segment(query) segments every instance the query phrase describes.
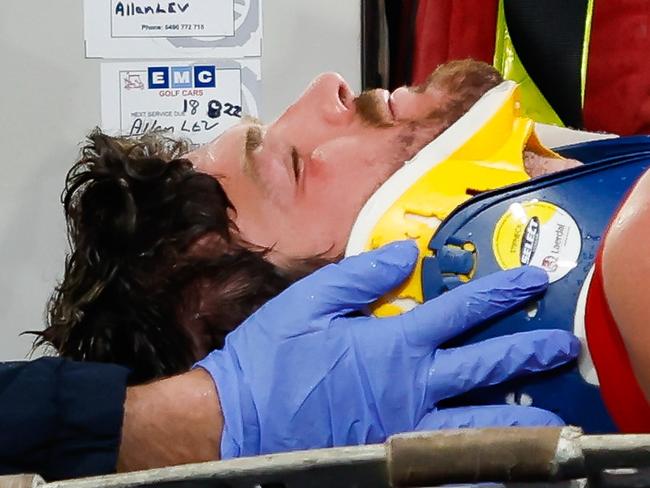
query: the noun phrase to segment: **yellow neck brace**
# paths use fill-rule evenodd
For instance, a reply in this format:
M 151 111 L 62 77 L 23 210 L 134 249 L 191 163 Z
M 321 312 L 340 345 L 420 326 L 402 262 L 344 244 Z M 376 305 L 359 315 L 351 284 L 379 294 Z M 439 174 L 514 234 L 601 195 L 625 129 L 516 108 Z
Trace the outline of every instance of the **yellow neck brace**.
M 381 186 L 363 207 L 353 227 L 345 255 L 352 255 L 381 246 L 390 242 L 407 238 L 415 240 L 420 250 L 420 259 L 412 276 L 390 297 L 384 298 L 374 309 L 375 314 L 381 316 L 394 315 L 422 302 L 421 265 L 423 258 L 432 254 L 427 245 L 440 223 L 458 206 L 478 193 L 529 180 L 524 168 L 523 151 L 528 149 L 545 156 L 561 157 L 540 143 L 534 132 L 534 121 L 521 115 L 519 89 L 514 82 L 505 81 L 485 94 L 471 109 L 441 135 L 424 148 Z

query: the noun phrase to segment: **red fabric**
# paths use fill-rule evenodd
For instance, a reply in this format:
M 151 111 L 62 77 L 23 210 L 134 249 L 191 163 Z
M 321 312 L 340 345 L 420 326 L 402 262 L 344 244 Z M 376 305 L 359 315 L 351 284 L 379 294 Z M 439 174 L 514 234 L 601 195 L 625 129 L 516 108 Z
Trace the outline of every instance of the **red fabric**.
M 471 58 L 493 64 L 498 4 L 498 0 L 420 0 L 417 13 L 414 44 L 412 84 L 420 84 L 439 65 L 449 60 Z
M 601 394 L 609 412 L 620 431 L 626 433 L 650 433 L 650 407 L 636 379 L 622 339 L 606 300 L 603 284 L 602 267 L 602 249 L 596 260 L 594 273 L 588 294 L 585 315 L 586 333 L 588 345 L 599 378 Z
M 584 125 L 587 130 L 612 132 L 624 135 L 650 133 L 650 63 L 648 63 L 648 53 L 650 49 L 650 3 L 646 0 L 598 0 L 594 3 L 584 108 Z
M 594 2 L 583 116 L 584 126 L 587 130 L 612 132 L 625 135 L 650 133 L 650 65 L 647 61 L 647 54 L 650 50 L 650 3 L 646 0 L 599 0 Z M 494 52 L 498 0 L 420 0 L 417 12 L 413 52 L 412 83 L 420 83 L 439 65 L 450 60 L 470 57 L 492 63 Z

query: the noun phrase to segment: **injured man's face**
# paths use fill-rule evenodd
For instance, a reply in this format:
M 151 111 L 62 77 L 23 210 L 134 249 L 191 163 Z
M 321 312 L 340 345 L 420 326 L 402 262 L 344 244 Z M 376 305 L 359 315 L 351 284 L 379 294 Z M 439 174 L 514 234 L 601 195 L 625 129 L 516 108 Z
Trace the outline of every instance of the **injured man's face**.
M 342 256 L 358 213 L 379 186 L 470 109 L 484 93 L 503 82 L 499 74 L 487 64 L 467 60 L 449 63 L 436 70 L 422 86 L 398 89 L 392 93 L 375 89 L 356 96 L 340 76 L 333 74 L 320 75 L 285 113 L 269 126 L 248 119 L 199 149 L 186 153 L 186 144 L 152 133 L 139 138 L 114 138 L 97 131 L 90 133 L 80 159 L 68 174 L 64 199 L 71 249 L 62 283 L 53 294 L 42 342 L 52 344 L 63 357 L 127 364 L 133 371 L 133 382 L 181 372 L 211 350 L 222 346 L 225 336 L 267 300 L 281 291 L 299 276 Z M 524 151 L 527 173 L 534 176 L 574 166 L 575 161 L 546 158 Z
M 317 77 L 298 100 L 274 122 L 267 125 L 248 119 L 187 156 L 198 169 L 218 179 L 233 206 L 232 218 L 242 239 L 253 245 L 271 249 L 268 259 L 281 266 L 296 260 L 317 257 L 332 259 L 342 255 L 356 216 L 374 191 L 408 160 L 457 120 L 486 92 L 502 81 L 500 75 L 488 64 L 466 60 L 446 64 L 437 69 L 422 86 L 399 88 L 392 93 L 380 89 L 364 92 L 356 96 L 340 75 L 329 73 Z M 526 153 L 526 169 L 532 177 L 574 166 L 576 161 L 546 158 Z

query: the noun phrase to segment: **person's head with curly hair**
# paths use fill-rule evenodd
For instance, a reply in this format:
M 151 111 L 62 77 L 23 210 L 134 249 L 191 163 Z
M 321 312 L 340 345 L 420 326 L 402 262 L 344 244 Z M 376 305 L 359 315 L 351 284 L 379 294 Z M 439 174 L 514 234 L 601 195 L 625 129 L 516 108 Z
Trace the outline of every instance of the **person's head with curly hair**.
M 191 162 L 182 157 L 189 149 L 187 143 L 153 133 L 139 138 L 114 138 L 96 130 L 89 135 L 80 159 L 69 172 L 63 197 L 70 248 L 63 279 L 50 300 L 48 326 L 37 341 L 53 345 L 61 355 L 79 360 L 107 361 L 126 365 L 133 369 L 132 380 L 137 382 L 186 370 L 198 358 L 223 344 L 224 336 L 259 306 L 292 281 L 291 275 L 279 270 L 265 259 L 263 250 L 241 243 L 229 214 L 230 202 L 217 180 L 194 169 Z
M 97 130 L 90 135 L 79 160 L 69 173 L 63 198 L 71 247 L 63 279 L 50 301 L 49 324 L 38 340 L 51 344 L 63 355 L 76 359 L 117 362 L 132 367 L 135 381 L 181 372 L 207 352 L 222 345 L 225 335 L 258 307 L 298 277 L 342 255 L 354 219 L 369 196 L 405 162 L 467 111 L 482 94 L 502 81 L 496 70 L 485 64 L 462 60 L 442 66 L 421 87 L 397 89 L 391 96 L 385 90 L 371 90 L 356 97 L 340 76 L 332 74 L 319 76 L 281 117 L 267 127 L 247 118 L 211 143 L 190 152 L 188 145 L 153 133 L 140 138 L 108 136 Z

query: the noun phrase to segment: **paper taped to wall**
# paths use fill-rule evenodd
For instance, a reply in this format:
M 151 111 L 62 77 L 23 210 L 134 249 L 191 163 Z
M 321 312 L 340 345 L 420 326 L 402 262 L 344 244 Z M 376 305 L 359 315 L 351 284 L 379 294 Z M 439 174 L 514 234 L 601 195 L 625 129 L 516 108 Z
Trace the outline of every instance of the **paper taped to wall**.
M 257 116 L 259 112 L 259 98 L 261 91 L 260 58 L 241 60 L 200 61 L 195 63 L 155 61 L 135 63 L 103 63 L 101 71 L 101 98 L 102 128 L 111 134 L 140 135 L 151 130 L 163 130 L 172 136 L 186 138 L 196 144 L 206 143 L 230 127 L 238 123 L 243 115 Z
M 84 0 L 84 18 L 86 58 L 112 58 L 125 59 L 148 58 L 236 58 L 261 55 L 262 22 L 261 0 L 182 0 L 178 1 L 134 0 Z

